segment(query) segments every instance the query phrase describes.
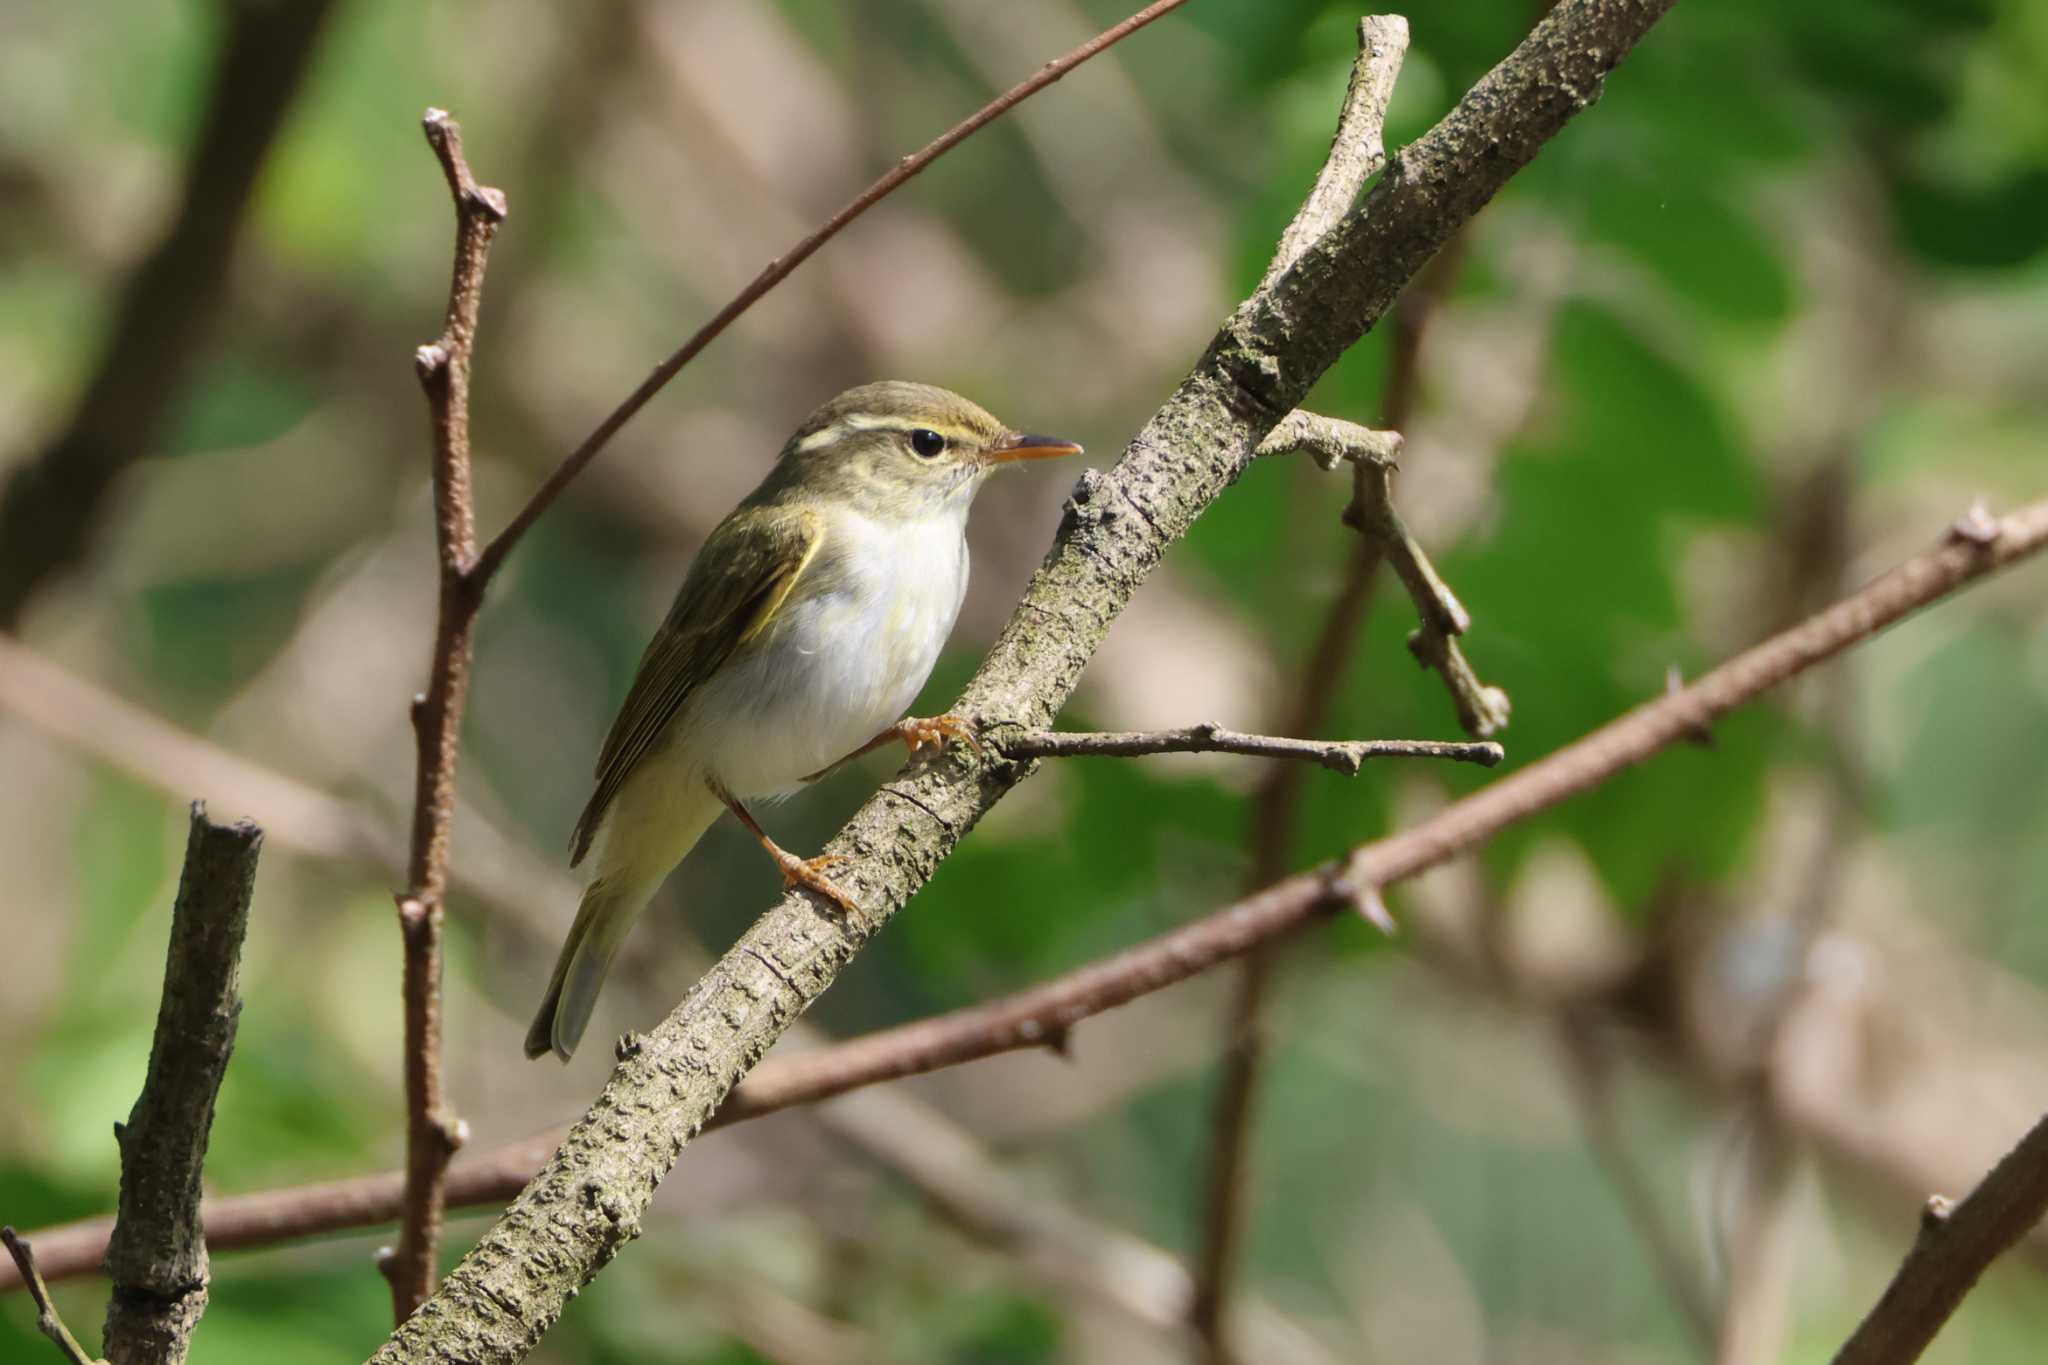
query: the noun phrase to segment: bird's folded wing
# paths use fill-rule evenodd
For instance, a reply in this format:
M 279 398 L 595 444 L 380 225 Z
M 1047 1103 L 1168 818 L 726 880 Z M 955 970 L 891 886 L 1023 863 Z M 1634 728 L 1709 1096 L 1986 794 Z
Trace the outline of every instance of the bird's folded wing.
M 807 509 L 745 508 L 719 524 L 698 554 L 663 626 L 645 651 L 633 684 L 605 742 L 597 764 L 595 790 L 577 824 L 571 844 L 572 867 L 586 855 L 607 808 L 691 692 L 717 671 L 737 649 L 768 626 L 823 542 L 823 521 Z

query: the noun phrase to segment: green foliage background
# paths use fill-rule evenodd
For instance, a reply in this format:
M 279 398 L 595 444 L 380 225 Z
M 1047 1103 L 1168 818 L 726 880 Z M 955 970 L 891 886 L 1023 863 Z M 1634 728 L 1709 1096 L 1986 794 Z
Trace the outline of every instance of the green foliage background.
M 1284 954 L 1246 1285 L 1341 1359 L 1681 1361 L 1700 1353 L 1582 1134 L 1550 1004 L 1584 997 L 1619 1054 L 1623 1131 L 1695 1274 L 1719 1288 L 1753 1129 L 1722 1043 L 1782 961 L 1814 830 L 1843 809 L 1826 944 L 1860 985 L 1841 1079 L 1897 1097 L 1895 1165 L 1801 1128 L 1782 1222 L 1783 1361 L 1825 1360 L 1890 1272 L 1934 1173 L 1966 1183 L 2048 1100 L 2036 1059 L 2048 1033 L 2048 595 L 2035 568 L 1897 631 L 1845 668 L 1506 837 L 1396 905 L 1425 931 L 1390 945 L 1349 923 L 1311 934 Z M 1411 517 L 1476 618 L 1469 654 L 1514 700 L 1509 766 L 1536 758 L 1931 541 L 1976 495 L 2005 506 L 2048 488 L 2048 9 L 2026 0 L 1683 4 L 1467 235 L 1428 351 L 1403 488 Z M 562 451 L 707 311 L 887 161 L 1119 13 L 1107 0 L 720 3 L 342 0 L 265 178 L 170 430 L 120 485 L 86 564 L 38 596 L 23 642 L 157 716 L 396 823 L 409 796 L 405 704 L 426 660 L 431 604 L 423 422 L 408 353 L 437 328 L 449 237 L 445 192 L 415 123 L 428 103 L 457 111 L 480 176 L 510 194 L 475 377 L 485 522 L 496 526 Z M 522 549 L 485 617 L 462 783 L 478 814 L 456 851 L 549 888 L 595 745 L 687 555 L 810 405 L 885 372 L 947 384 L 1111 458 L 1251 282 L 1320 160 L 1353 52 L 1354 9 L 1313 0 L 1199 0 L 968 144 L 835 244 L 659 399 Z M 565 1362 L 1176 1360 L 1186 1351 L 958 1228 L 902 1181 L 798 1114 L 692 1148 L 647 1235 L 575 1305 L 543 1356 Z M 15 956 L 0 1006 L 0 1218 L 29 1229 L 112 1206 L 113 1143 L 143 1072 L 186 799 L 233 797 L 97 761 L 0 709 L 0 920 Z M 6 7 L 0 91 L 0 460 L 23 461 L 58 431 L 96 363 L 118 284 L 173 206 L 225 19 L 196 0 Z M 1020 987 L 1227 902 L 1242 882 L 1252 766 L 1078 762 L 1045 772 L 975 835 L 817 1014 L 846 1035 Z M 273 835 L 259 886 L 242 1027 L 208 1162 L 213 1188 L 237 1192 L 390 1166 L 400 1151 L 396 942 L 385 871 L 302 855 Z M 1018 1058 L 918 1087 L 1031 1190 L 1191 1256 L 1225 994 L 1219 979 L 1079 1029 L 1074 1062 Z M 1340 486 L 1301 462 L 1256 468 L 1197 529 L 1091 673 L 1071 725 L 1277 724 L 1348 551 Z M 519 1061 L 516 1039 L 570 905 L 539 914 L 459 897 L 450 1020 L 456 1100 L 486 1145 L 567 1120 L 602 1081 L 602 1047 L 563 1073 Z M 198 1358 L 223 1364 L 367 1355 L 389 1311 L 365 1235 L 220 1258 Z M 719 828 L 673 881 L 593 1033 L 645 1023 L 765 900 L 774 878 L 743 835 Z M 994 489 L 978 514 L 976 595 L 925 705 L 943 707 L 1048 541 L 1068 475 L 1041 472 Z M 1389 140 L 1414 137 L 1527 29 L 1527 0 L 1420 8 Z M 1402 649 L 1407 605 L 1380 593 L 1328 732 L 1448 737 L 1449 703 Z M 1351 783 L 1316 773 L 1289 863 L 1323 858 L 1486 778 L 1377 768 Z M 1995 1273 L 1930 1359 L 2031 1362 L 2048 1326 L 2035 1262 Z M 1513 1000 L 1436 966 L 1427 925 L 1480 915 L 1545 965 Z M 1682 940 L 1715 996 L 1612 997 L 1588 986 Z M 1368 422 L 1384 404 L 1384 328 L 1331 371 L 1315 406 Z M 785 843 L 817 843 L 885 769 L 870 766 L 774 813 Z M 6 1359 L 44 1351 L 18 1298 L 0 1312 Z M 75 1327 L 96 1328 L 102 1289 L 83 1281 L 61 1295 Z M 762 1328 L 836 1322 L 803 1348 Z M 1966 1070 L 1968 1099 L 1922 1081 Z

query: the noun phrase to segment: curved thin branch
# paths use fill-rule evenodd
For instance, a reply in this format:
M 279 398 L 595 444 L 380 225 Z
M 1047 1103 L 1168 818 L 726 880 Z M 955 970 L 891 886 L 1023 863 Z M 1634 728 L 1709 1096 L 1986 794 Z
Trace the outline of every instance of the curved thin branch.
M 1267 1005 L 1275 954 L 1264 948 L 1245 955 L 1239 965 L 1225 1025 L 1221 1071 L 1211 1112 L 1208 1160 L 1202 1175 L 1203 1232 L 1196 1259 L 1196 1289 L 1189 1322 L 1212 1363 L 1227 1365 L 1235 1348 L 1231 1320 L 1247 1205 L 1251 1197 L 1254 1121 L 1271 1041 Z M 1328 472 L 1353 463 L 1354 506 L 1364 502 L 1369 464 L 1390 466 L 1401 452 L 1416 400 L 1423 338 L 1445 292 L 1443 279 L 1456 268 L 1459 236 L 1437 254 L 1395 305 L 1381 431 L 1334 423 L 1298 409 L 1282 420 L 1260 445 L 1260 455 L 1305 452 Z M 1289 728 L 1300 734 L 1321 730 L 1349 667 L 1387 545 L 1369 533 L 1358 535 L 1341 583 L 1325 609 Z M 1250 827 L 1252 855 L 1245 886 L 1247 893 L 1279 878 L 1287 868 L 1296 834 L 1304 784 L 1300 768 L 1277 764 L 1254 796 Z M 1377 899 L 1360 905 L 1377 927 L 1390 932 L 1393 922 Z
M 666 359 L 569 454 L 501 532 L 485 547 L 475 567 L 479 592 L 495 574 L 510 551 L 567 486 L 633 416 L 729 326 L 840 231 L 941 156 L 1010 109 L 1116 43 L 1182 5 L 1187 0 L 1156 0 L 1138 12 L 1064 55 L 1053 60 L 914 153 L 905 156 L 816 230 L 771 262 L 728 303 Z

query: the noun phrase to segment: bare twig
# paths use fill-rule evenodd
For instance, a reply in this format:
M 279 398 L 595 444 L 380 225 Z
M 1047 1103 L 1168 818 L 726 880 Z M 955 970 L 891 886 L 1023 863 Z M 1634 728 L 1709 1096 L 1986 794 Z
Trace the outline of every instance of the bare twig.
M 397 1246 L 380 1263 L 391 1286 L 395 1319 L 402 1322 L 432 1291 L 436 1278 L 448 1163 L 467 1133 L 446 1104 L 441 1071 L 441 952 L 461 721 L 468 689 L 481 584 L 471 572 L 477 556 L 467 401 L 470 364 L 489 249 L 507 208 L 501 192 L 476 184 L 463 156 L 459 128 L 444 111 L 429 109 L 423 121 L 426 137 L 441 163 L 455 203 L 457 232 L 445 327 L 439 339 L 418 349 L 415 367 L 429 405 L 433 431 L 433 474 L 440 587 L 437 625 L 427 691 L 413 703 L 417 766 L 407 890 L 397 899 L 404 949 L 405 1086 L 408 1116 L 406 1209 Z
M 1836 909 L 1855 815 L 1863 800 L 1853 732 L 1857 707 L 1854 666 L 1847 660 L 1818 681 L 1828 780 L 1820 825 L 1788 903 L 1777 914 L 1793 931 L 1784 947 L 1780 982 L 1753 1016 L 1743 1047 L 1747 1054 L 1738 1122 L 1747 1138 L 1729 1167 L 1742 1179 L 1721 1259 L 1727 1270 L 1714 1358 L 1717 1365 L 1760 1365 L 1784 1354 L 1787 1310 L 1783 1203 L 1801 1146 L 1781 1091 L 1782 1044 L 1793 1018 L 1811 990 L 1810 956 Z M 1788 562 L 1761 584 L 1769 594 L 1773 620 L 1790 622 L 1840 593 L 1854 548 L 1850 535 L 1855 436 L 1846 432 L 1791 498 L 1781 538 Z M 1904 331 L 1897 318 L 1873 330 L 1888 336 Z M 1871 378 L 1882 388 L 1882 366 Z
M 992 736 L 991 743 L 1011 759 L 1061 758 L 1087 756 L 1129 757 L 1173 753 L 1225 753 L 1313 762 L 1346 776 L 1357 776 L 1366 760 L 1391 757 L 1440 759 L 1492 767 L 1501 761 L 1505 752 L 1499 744 L 1412 740 L 1324 741 L 1246 734 L 1205 723 L 1177 730 L 1149 732 L 1085 732 L 1031 731 L 1020 734 Z
M 1612 1061 L 1592 1022 L 1581 1013 L 1568 1010 L 1558 1014 L 1557 1025 L 1560 1048 L 1579 1099 L 1579 1106 L 1593 1155 L 1615 1189 L 1626 1212 L 1651 1255 L 1657 1274 L 1703 1348 L 1712 1351 L 1717 1339 L 1717 1315 L 1708 1294 L 1686 1260 L 1680 1237 L 1668 1224 L 1630 1154 L 1617 1118 Z
M 407 842 L 394 817 L 333 795 L 169 723 L 5 636 L 0 634 L 0 709 L 11 711 L 50 736 L 165 792 L 206 792 L 216 807 L 262 812 L 267 847 L 375 869 L 381 876 L 406 876 Z M 561 904 L 575 896 L 574 881 L 525 852 L 475 810 L 458 803 L 456 824 L 464 829 L 465 857 L 450 866 L 451 889 L 488 904 L 521 932 L 537 940 L 541 930 L 556 935 Z
M 817 1117 L 835 1139 L 856 1146 L 910 1184 L 932 1207 L 977 1239 L 1013 1255 L 1019 1264 L 1048 1284 L 1114 1310 L 1155 1330 L 1176 1335 L 1186 1322 L 1194 1281 L 1175 1257 L 1159 1247 L 1046 1195 L 1037 1182 L 1021 1181 L 952 1120 L 900 1090 L 875 1090 L 841 1098 L 819 1109 Z M 1332 1352 L 1267 1302 L 1246 1301 L 1246 1332 L 1258 1359 L 1300 1365 L 1335 1364 Z
M 238 987 L 239 963 L 263 833 L 251 823 L 217 826 L 207 819 L 203 803 L 192 804 L 187 852 L 172 916 L 162 998 L 145 1083 L 125 1125 L 115 1126 L 122 1166 L 119 1211 L 106 1254 L 113 1287 L 102 1344 L 113 1365 L 181 1365 L 208 1297 L 208 1254 L 201 1218 L 201 1176 L 217 1096 L 232 1050 L 240 1006 Z
M 440 949 L 461 720 L 469 681 L 474 621 L 490 580 L 513 545 L 617 430 L 717 335 L 838 231 L 939 156 L 1036 91 L 1186 0 L 1161 0 L 1045 67 L 891 170 L 820 229 L 771 265 L 647 378 L 560 466 L 506 527 L 480 554 L 477 549 L 468 434 L 468 372 L 489 246 L 506 210 L 502 193 L 476 184 L 463 157 L 458 127 L 442 110 L 427 111 L 426 134 L 443 166 L 457 208 L 457 241 L 445 330 L 437 341 L 419 349 L 415 363 L 432 412 L 435 441 L 434 478 L 440 570 L 440 604 L 428 689 L 413 705 L 419 756 L 408 889 L 398 900 L 405 945 L 406 1089 L 409 1115 L 407 1209 L 398 1246 L 381 1261 L 392 1286 L 395 1317 L 402 1323 L 434 1287 L 448 1163 L 466 1135 L 442 1094 L 440 1058 Z
M 1352 464 L 1355 492 L 1343 518 L 1375 547 L 1375 557 L 1391 564 L 1416 608 L 1421 624 L 1408 641 L 1419 662 L 1439 672 L 1452 696 L 1462 729 L 1479 738 L 1490 736 L 1506 726 L 1510 708 L 1505 692 L 1480 682 L 1456 641 L 1470 628 L 1470 616 L 1408 529 L 1393 502 L 1392 480 L 1401 437 L 1395 432 L 1369 429 L 1343 420 L 1300 411 L 1289 413 L 1260 446 L 1261 455 L 1307 452 L 1326 470 Z
M 906 155 L 816 230 L 772 261 L 728 303 L 666 359 L 569 454 L 501 532 L 484 549 L 475 569 L 479 593 L 495 574 L 512 548 L 567 486 L 633 416 L 729 326 L 840 231 L 941 156 L 1010 109 L 1116 43 L 1182 5 L 1187 0 L 1156 0 L 1131 16 L 1064 55 L 1054 59 L 913 154 Z
M 1937 1196 L 1928 1199 L 1912 1249 L 1875 1306 L 1834 1358 L 1835 1365 L 1906 1365 L 1918 1359 L 1987 1267 L 2048 1215 L 2048 1117 L 2044 1117 L 1959 1205 Z
M 1161 0 L 1052 63 L 890 171 L 809 238 L 771 265 L 664 363 L 579 446 L 481 555 L 477 550 L 468 432 L 468 373 L 489 247 L 507 208 L 501 192 L 476 184 L 463 156 L 458 127 L 443 111 L 429 109 L 424 126 L 456 200 L 457 240 L 445 332 L 416 354 L 416 368 L 430 405 L 435 437 L 434 478 L 440 570 L 440 604 L 428 689 L 414 705 L 418 763 L 408 888 L 398 901 L 405 946 L 406 1087 L 408 1108 L 408 1206 L 397 1247 L 382 1260 L 400 1322 L 433 1290 L 448 1166 L 466 1131 L 445 1105 L 440 1067 L 440 950 L 461 721 L 469 682 L 474 622 L 488 583 L 510 549 L 566 485 L 628 419 L 728 325 L 839 230 L 954 145 L 1069 70 L 1186 0 Z
M 1260 457 L 1297 453 L 1307 454 L 1323 471 L 1334 472 L 1349 464 L 1368 463 L 1393 468 L 1405 445 L 1403 433 L 1395 429 L 1374 429 L 1296 409 L 1280 420 L 1258 447 Z
M 56 1347 L 70 1365 L 107 1365 L 90 1356 L 65 1325 L 55 1307 L 39 1269 L 30 1242 L 20 1237 L 12 1226 L 0 1227 L 0 1239 L 11 1256 L 21 1283 L 27 1286 L 38 1313 L 38 1328 Z
M 0 497 L 0 627 L 13 628 L 35 589 L 84 553 L 108 491 L 126 466 L 148 454 L 199 347 L 195 342 L 228 292 L 223 283 L 242 219 L 262 165 L 312 58 L 331 0 L 229 6 L 205 120 L 193 149 L 175 219 L 123 288 L 98 366 L 62 434 L 33 461 L 22 461 Z

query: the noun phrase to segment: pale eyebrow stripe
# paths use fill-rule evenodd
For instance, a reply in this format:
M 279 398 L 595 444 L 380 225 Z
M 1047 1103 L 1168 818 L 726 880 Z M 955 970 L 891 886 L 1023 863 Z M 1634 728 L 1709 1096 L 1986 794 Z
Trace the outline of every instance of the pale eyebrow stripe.
M 951 442 L 976 440 L 975 435 L 967 430 L 941 423 L 919 422 L 910 419 L 854 413 L 803 438 L 796 446 L 796 451 L 805 452 L 817 449 L 839 439 L 849 431 L 888 430 L 907 432 L 920 429 L 937 430 Z

